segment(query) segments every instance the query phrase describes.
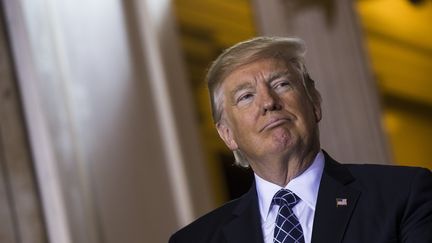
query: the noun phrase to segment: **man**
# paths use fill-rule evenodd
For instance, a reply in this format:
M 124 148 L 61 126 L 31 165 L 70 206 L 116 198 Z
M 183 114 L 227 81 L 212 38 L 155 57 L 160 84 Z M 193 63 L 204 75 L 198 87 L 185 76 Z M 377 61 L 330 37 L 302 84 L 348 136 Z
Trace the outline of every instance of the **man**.
M 223 242 L 244 243 L 259 242 L 321 242 L 325 243 L 342 242 L 432 242 L 432 176 L 430 171 L 421 168 L 374 165 L 341 165 L 320 149 L 318 124 L 321 119 L 321 97 L 307 71 L 303 59 L 305 48 L 301 40 L 294 38 L 258 37 L 238 44 L 228 49 L 217 58 L 208 71 L 207 78 L 215 124 L 220 137 L 233 152 L 237 164 L 250 167 L 255 175 L 255 182 L 249 192 L 202 217 L 176 233 L 170 239 L 171 243 Z

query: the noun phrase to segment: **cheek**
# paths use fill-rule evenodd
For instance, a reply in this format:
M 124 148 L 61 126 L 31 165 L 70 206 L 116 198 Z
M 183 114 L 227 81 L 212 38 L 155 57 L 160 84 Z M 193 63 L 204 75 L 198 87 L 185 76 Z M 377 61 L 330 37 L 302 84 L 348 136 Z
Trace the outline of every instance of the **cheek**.
M 290 100 L 289 107 L 297 114 L 295 114 L 299 120 L 300 124 L 300 126 L 304 126 L 308 127 L 316 123 L 317 118 L 316 117 L 315 110 L 312 103 L 311 102 L 308 98 L 302 98 L 298 96 Z
M 256 119 L 255 114 L 252 109 L 246 109 L 234 108 L 233 110 L 232 108 L 228 114 L 232 124 L 237 127 L 241 129 L 242 127 L 247 126 L 251 124 L 253 124 Z
M 249 120 L 246 116 L 242 119 L 236 120 L 233 124 L 234 129 L 235 133 L 234 133 L 236 137 L 240 139 L 244 137 L 252 134 L 254 122 L 253 124 L 250 119 Z
M 233 135 L 234 135 L 236 141 L 243 142 L 250 140 L 254 140 L 253 138 L 257 129 L 256 128 L 256 122 L 254 118 L 249 114 L 243 114 L 243 116 L 239 115 L 231 119 L 233 131 Z

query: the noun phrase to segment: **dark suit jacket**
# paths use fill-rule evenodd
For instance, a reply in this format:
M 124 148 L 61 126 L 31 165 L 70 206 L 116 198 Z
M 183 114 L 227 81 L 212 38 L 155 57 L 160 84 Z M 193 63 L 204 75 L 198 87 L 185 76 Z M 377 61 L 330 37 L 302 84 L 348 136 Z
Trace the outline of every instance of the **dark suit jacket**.
M 336 162 L 325 153 L 325 166 L 320 184 L 313 226 L 312 243 L 337 243 L 341 242 L 354 243 L 374 243 L 399 242 L 432 243 L 432 173 L 426 169 L 410 167 L 374 165 L 343 165 Z M 257 195 L 255 185 L 253 185 L 249 192 L 200 218 L 176 233 L 170 239 L 170 243 L 202 243 L 206 242 L 259 243 L 263 241 Z M 336 205 L 336 198 L 347 199 L 347 205 Z

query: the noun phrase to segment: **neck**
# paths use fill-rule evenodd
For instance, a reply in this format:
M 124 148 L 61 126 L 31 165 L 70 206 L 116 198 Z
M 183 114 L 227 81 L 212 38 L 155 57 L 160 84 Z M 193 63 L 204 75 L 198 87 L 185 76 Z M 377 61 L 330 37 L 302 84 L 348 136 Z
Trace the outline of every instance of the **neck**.
M 313 162 L 316 156 L 320 149 L 319 143 L 318 145 L 306 152 L 291 153 L 290 155 L 284 156 L 280 158 L 272 158 L 265 161 L 255 162 L 251 161 L 250 165 L 255 173 L 262 178 L 268 181 L 278 185 L 284 187 L 293 179 L 303 173 Z

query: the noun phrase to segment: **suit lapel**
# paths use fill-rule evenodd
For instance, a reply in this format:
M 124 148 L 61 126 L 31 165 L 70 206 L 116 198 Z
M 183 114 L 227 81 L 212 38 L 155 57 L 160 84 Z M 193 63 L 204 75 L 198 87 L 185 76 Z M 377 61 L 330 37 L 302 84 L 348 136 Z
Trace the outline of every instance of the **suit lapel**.
M 342 242 L 343 237 L 353 211 L 356 205 L 357 200 L 361 192 L 349 186 L 349 185 L 354 179 L 350 172 L 343 166 L 335 161 L 325 152 L 325 166 L 320 185 L 314 219 L 312 238 L 312 243 L 329 242 Z
M 254 183 L 253 185 L 247 194 L 246 194 L 241 198 L 238 206 L 234 209 L 233 214 L 233 219 L 223 227 L 223 232 L 228 243 L 238 243 L 242 242 L 255 243 L 263 243 L 263 238 L 262 231 L 260 223 L 261 222 L 255 185 Z

